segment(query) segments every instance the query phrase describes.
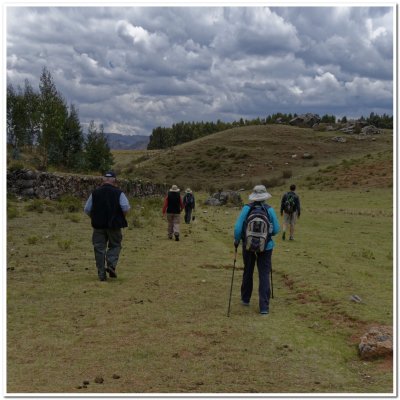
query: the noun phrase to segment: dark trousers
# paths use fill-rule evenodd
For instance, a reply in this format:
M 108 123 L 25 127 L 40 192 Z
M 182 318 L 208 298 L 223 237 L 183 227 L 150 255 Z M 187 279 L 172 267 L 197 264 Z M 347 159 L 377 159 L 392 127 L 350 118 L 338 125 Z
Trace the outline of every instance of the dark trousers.
M 105 263 L 107 263 L 107 267 L 110 267 L 115 270 L 117 265 L 118 260 L 121 248 L 122 235 L 121 228 L 115 229 L 93 229 L 92 243 L 93 243 L 96 264 L 99 278 L 101 279 L 106 277 Z
M 257 263 L 258 272 L 259 278 L 259 305 L 260 311 L 265 310 L 269 308 L 269 301 L 271 294 L 270 275 L 272 264 L 272 249 L 257 254 L 246 250 L 243 245 L 243 255 L 244 269 L 241 290 L 241 300 L 247 303 L 250 302 L 253 289 L 253 274 L 256 261 Z
M 184 219 L 186 224 L 189 224 L 191 220 L 191 216 L 193 208 L 190 206 L 186 206 L 185 208 L 185 212 Z

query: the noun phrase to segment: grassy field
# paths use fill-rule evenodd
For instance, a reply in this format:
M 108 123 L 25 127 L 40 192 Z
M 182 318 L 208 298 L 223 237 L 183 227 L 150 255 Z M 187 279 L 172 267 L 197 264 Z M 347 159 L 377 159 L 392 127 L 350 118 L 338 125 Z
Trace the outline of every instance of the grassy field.
M 392 360 L 361 361 L 357 351 L 360 336 L 372 325 L 393 325 L 393 241 L 392 188 L 388 187 L 367 187 L 360 184 L 339 185 L 352 172 L 356 173 L 358 162 L 322 169 L 297 187 L 304 207 L 294 242 L 282 241 L 278 235 L 273 256 L 273 296 L 268 317 L 258 315 L 257 273 L 254 292 L 250 308 L 240 306 L 240 289 L 242 266 L 240 251 L 237 259 L 230 318 L 227 311 L 234 256 L 233 226 L 239 212 L 237 208 L 204 206 L 205 192 L 197 193 L 196 220 L 190 225 L 181 224 L 182 240 L 178 242 L 167 240 L 166 221 L 161 218 L 162 199 L 131 199 L 132 211 L 128 219 L 130 227 L 124 231 L 123 247 L 118 268 L 118 278 L 104 283 L 97 280 L 92 247 L 90 220 L 77 208 L 72 213 L 60 202 L 8 200 L 7 255 L 7 393 L 149 393 L 361 393 L 380 394 L 393 392 Z M 287 187 L 274 187 L 270 204 L 278 211 L 280 197 Z M 363 298 L 363 303 L 350 302 L 353 293 Z M 325 186 L 327 176 L 337 176 L 330 187 Z M 241 195 L 246 202 L 248 192 Z M 347 173 L 339 174 L 343 167 Z
M 90 220 L 82 213 L 83 201 L 67 197 L 59 201 L 7 199 L 7 393 L 50 393 L 71 394 L 122 393 L 130 394 L 213 393 L 389 394 L 393 392 L 393 371 L 392 358 L 362 362 L 358 354 L 359 339 L 373 325 L 393 325 L 393 166 L 392 131 L 362 139 L 346 135 L 346 144 L 333 141 L 338 132 L 322 132 L 286 126 L 274 125 L 231 129 L 163 151 L 114 151 L 118 176 L 149 179 L 194 188 L 197 200 L 196 220 L 190 225 L 182 224 L 181 242 L 167 240 L 166 222 L 161 216 L 162 198 L 133 199 L 118 269 L 118 279 L 98 282 L 91 242 Z M 232 207 L 210 207 L 203 205 L 209 190 L 246 188 L 241 197 L 245 202 L 253 184 L 264 183 L 273 195 L 270 204 L 278 211 L 281 196 L 294 180 L 303 204 L 294 242 L 284 241 L 278 235 L 273 256 L 273 296 L 268 317 L 258 315 L 257 272 L 251 307 L 240 305 L 240 287 L 243 268 L 240 250 L 237 258 L 231 310 L 231 317 L 226 317 L 234 259 L 233 227 L 240 210 Z M 361 304 L 349 300 L 354 293 L 362 298 Z M 312 158 L 303 158 L 304 153 L 310 153 Z

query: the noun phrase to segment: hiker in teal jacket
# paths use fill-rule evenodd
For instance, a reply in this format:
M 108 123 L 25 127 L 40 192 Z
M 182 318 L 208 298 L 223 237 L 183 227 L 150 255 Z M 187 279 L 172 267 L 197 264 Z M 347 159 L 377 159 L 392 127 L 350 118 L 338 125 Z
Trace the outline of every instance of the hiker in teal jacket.
M 269 300 L 271 295 L 270 274 L 272 266 L 272 251 L 275 245 L 271 237 L 267 242 L 265 246 L 265 251 L 259 253 L 255 253 L 247 250 L 244 241 L 242 248 L 244 268 L 241 290 L 242 305 L 249 306 L 253 288 L 253 274 L 256 261 L 259 275 L 259 304 L 260 314 L 264 315 L 269 313 Z M 265 201 L 271 197 L 264 185 L 258 185 L 254 187 L 253 192 L 248 198 L 252 203 L 244 206 L 235 224 L 234 231 L 234 246 L 237 248 L 244 235 L 244 225 L 251 208 L 253 204 L 259 205 L 266 209 L 270 221 L 272 225 L 272 229 L 271 236 L 276 235 L 280 229 L 279 223 L 273 208 L 268 205 Z

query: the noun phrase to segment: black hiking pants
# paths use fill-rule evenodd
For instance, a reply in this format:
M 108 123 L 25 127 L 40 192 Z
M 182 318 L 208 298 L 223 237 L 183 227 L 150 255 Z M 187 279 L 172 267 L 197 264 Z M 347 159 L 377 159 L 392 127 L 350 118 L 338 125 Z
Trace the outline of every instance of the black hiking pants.
M 248 303 L 250 302 L 253 289 L 253 274 L 256 261 L 257 265 L 259 278 L 259 304 L 260 312 L 269 309 L 269 301 L 271 294 L 270 275 L 272 263 L 272 249 L 259 253 L 250 252 L 246 250 L 245 246 L 243 246 L 243 255 L 244 269 L 241 290 L 241 297 L 243 302 Z
M 184 219 L 186 224 L 189 224 L 191 220 L 191 217 L 193 208 L 190 206 L 185 206 L 185 212 Z

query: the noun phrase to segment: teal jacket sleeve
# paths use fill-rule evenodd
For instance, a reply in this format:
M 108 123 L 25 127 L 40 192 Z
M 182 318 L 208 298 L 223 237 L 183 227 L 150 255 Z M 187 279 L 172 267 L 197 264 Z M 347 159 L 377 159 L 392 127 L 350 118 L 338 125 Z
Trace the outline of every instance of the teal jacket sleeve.
M 240 214 L 235 224 L 234 231 L 234 240 L 238 242 L 241 240 L 242 232 L 244 221 L 245 221 L 250 210 L 250 207 L 246 204 L 242 209 Z
M 280 227 L 279 222 L 276 216 L 276 214 L 273 208 L 271 206 L 268 210 L 269 217 L 273 227 L 272 232 L 272 236 L 276 235 L 280 230 Z M 266 250 L 270 250 L 274 248 L 275 244 L 273 240 L 271 239 L 266 245 Z

